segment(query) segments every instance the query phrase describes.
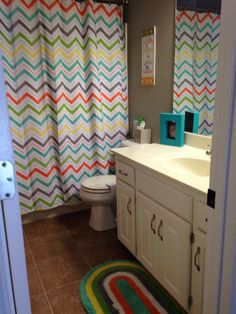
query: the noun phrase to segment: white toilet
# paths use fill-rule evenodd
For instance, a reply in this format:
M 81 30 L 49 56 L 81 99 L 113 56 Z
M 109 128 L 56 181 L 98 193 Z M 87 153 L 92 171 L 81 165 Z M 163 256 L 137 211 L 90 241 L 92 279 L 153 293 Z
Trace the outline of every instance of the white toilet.
M 116 227 L 116 209 L 115 205 L 116 201 L 116 175 L 101 175 L 99 176 L 94 176 L 86 179 L 82 182 L 80 190 L 80 195 L 81 199 L 91 205 L 91 214 L 89 224 L 90 227 L 97 231 L 102 231 L 114 228 Z M 136 145 L 138 144 L 131 140 L 122 141 L 120 147 L 124 147 Z

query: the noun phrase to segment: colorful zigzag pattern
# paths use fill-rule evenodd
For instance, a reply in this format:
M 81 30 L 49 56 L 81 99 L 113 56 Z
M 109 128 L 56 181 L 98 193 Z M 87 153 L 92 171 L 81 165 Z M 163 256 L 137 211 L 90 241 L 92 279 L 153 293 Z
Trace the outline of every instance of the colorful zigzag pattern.
M 186 111 L 198 111 L 200 114 L 199 129 L 199 133 L 207 135 L 212 134 L 213 122 L 213 115 L 215 99 L 215 94 L 217 70 L 218 51 L 220 30 L 220 16 L 213 13 L 202 13 L 191 11 L 185 11 L 177 10 L 176 17 L 175 71 L 174 72 L 174 101 L 173 112 L 178 113 Z
M 126 57 L 122 8 L 114 4 L 106 5 L 87 1 L 79 4 L 73 0 L 18 0 L 2 0 L 0 8 L 0 46 L 2 50 L 10 118 L 17 172 L 18 185 L 21 202 L 22 213 L 51 208 L 63 204 L 78 201 L 78 193 L 81 182 L 85 177 L 100 174 L 105 174 L 115 165 L 109 156 L 110 148 L 117 146 L 127 133 L 128 123 L 127 100 L 127 80 Z

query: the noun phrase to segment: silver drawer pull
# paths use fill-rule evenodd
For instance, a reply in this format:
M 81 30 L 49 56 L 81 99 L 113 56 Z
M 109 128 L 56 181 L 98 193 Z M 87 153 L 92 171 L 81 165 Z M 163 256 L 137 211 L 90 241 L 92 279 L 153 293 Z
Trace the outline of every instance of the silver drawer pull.
M 194 258 L 194 264 L 198 272 L 200 271 L 200 266 L 201 265 L 197 264 L 197 260 L 198 254 L 199 256 L 201 251 L 200 247 L 197 247 L 197 248 Z
M 155 235 L 156 233 L 156 231 L 153 227 L 153 222 L 154 222 L 156 218 L 155 214 L 153 214 L 153 217 L 151 221 L 151 230 L 152 230 Z
M 132 216 L 132 213 L 130 209 L 131 199 L 132 198 L 129 198 L 126 209 L 127 209 L 127 210 L 130 216 L 131 214 Z
M 163 241 L 163 237 L 160 232 L 161 230 L 162 224 L 163 226 L 163 221 L 161 220 L 159 225 L 158 228 L 158 235 L 161 240 L 162 241 Z
M 129 175 L 125 172 L 121 170 L 119 170 L 119 173 L 124 176 L 128 176 Z

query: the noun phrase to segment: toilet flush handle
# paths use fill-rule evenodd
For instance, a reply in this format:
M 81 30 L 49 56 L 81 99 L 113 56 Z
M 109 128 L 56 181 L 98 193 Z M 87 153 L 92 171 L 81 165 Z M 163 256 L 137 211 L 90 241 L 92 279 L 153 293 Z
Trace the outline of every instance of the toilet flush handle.
M 111 190 L 111 186 L 107 184 L 106 185 L 109 189 L 110 190 Z
M 110 192 L 113 197 L 117 196 L 116 195 L 116 185 L 110 185 L 106 184 L 106 185 L 109 189 Z

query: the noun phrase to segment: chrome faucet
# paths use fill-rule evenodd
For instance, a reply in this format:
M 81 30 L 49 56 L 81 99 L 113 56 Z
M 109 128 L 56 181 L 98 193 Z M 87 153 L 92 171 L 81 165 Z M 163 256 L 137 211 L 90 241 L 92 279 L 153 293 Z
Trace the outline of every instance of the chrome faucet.
M 207 156 L 211 156 L 212 146 L 208 144 L 207 147 L 208 145 L 208 149 L 206 150 L 206 154 Z

